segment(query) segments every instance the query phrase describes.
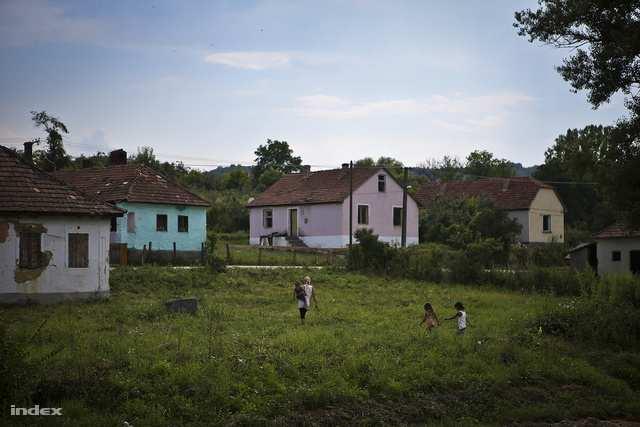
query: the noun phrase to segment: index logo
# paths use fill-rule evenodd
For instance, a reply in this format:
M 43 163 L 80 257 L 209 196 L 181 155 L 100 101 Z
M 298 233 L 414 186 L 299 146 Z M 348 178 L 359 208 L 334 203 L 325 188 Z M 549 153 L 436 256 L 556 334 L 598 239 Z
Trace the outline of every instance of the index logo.
M 50 416 L 54 415 L 58 416 L 62 416 L 62 408 L 41 408 L 38 404 L 30 408 L 16 407 L 15 405 L 11 405 L 11 415 L 14 416 L 28 415 L 29 416 Z

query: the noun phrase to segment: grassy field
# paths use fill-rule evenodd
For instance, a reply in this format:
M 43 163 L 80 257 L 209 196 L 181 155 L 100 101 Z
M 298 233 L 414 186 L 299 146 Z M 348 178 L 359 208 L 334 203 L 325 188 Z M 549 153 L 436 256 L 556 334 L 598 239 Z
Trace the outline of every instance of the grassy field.
M 311 271 L 321 308 L 312 310 L 304 327 L 299 322 L 291 285 L 304 271 L 232 271 L 215 276 L 204 270 L 174 270 L 148 267 L 116 270 L 111 274 L 112 296 L 108 301 L 59 305 L 0 308 L 0 323 L 5 328 L 0 363 L 0 384 L 8 393 L 2 403 L 63 407 L 64 417 L 27 420 L 45 425 L 121 425 L 125 420 L 136 426 L 177 425 L 260 425 L 279 424 L 334 425 L 377 424 L 502 425 L 514 422 L 565 420 L 591 416 L 603 419 L 639 417 L 640 359 L 639 354 L 589 347 L 540 333 L 536 318 L 549 308 L 571 308 L 571 300 L 470 287 L 391 280 L 329 271 Z M 472 325 L 465 336 L 456 335 L 454 322 L 446 323 L 428 336 L 419 326 L 422 303 L 431 301 L 441 319 L 452 314 L 455 301 L 465 302 Z M 162 302 L 176 296 L 197 296 L 202 304 L 196 315 L 166 313 Z M 0 425 L 20 422 L 3 406 Z
M 310 266 L 325 266 L 332 265 L 338 262 L 343 262 L 344 255 L 331 255 L 327 253 L 317 253 L 303 252 L 296 250 L 288 250 L 265 248 L 260 248 L 248 245 L 230 245 L 229 251 L 231 258 L 227 257 L 226 245 L 223 243 L 216 246 L 216 255 L 229 264 L 236 265 L 269 265 L 278 266 L 287 265 Z

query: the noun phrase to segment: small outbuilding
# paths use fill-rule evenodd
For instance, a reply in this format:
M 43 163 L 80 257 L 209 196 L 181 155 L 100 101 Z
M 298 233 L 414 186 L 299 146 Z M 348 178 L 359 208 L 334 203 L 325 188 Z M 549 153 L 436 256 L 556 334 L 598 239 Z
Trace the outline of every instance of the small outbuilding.
M 580 244 L 570 249 L 566 255 L 565 259 L 570 266 L 576 270 L 584 270 L 589 268 L 596 272 L 598 271 L 597 246 L 597 242 L 589 242 Z
M 109 238 L 111 218 L 123 215 L 124 211 L 112 205 L 90 198 L 47 173 L 31 165 L 29 159 L 23 160 L 12 150 L 0 145 L 0 303 L 53 302 L 65 299 L 100 297 L 109 294 Z
M 640 275 L 640 230 L 632 230 L 623 223 L 619 222 L 606 228 L 594 236 L 597 243 L 598 274 L 618 274 L 631 273 Z

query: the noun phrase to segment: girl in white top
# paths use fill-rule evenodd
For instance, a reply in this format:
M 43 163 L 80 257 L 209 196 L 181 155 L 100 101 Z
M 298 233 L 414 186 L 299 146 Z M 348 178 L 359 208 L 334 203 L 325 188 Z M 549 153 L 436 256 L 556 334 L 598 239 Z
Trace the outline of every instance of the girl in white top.
M 467 326 L 468 326 L 467 314 L 463 305 L 461 302 L 457 302 L 454 306 L 457 312 L 454 316 L 444 319 L 449 320 L 457 319 L 457 328 L 458 334 L 464 334 Z
M 304 277 L 304 284 L 302 285 L 296 282 L 296 286 L 294 289 L 294 297 L 297 301 L 300 314 L 301 323 L 304 323 L 307 311 L 310 309 L 311 304 L 311 300 L 313 300 L 317 309 L 318 305 L 313 286 L 310 284 L 311 280 L 309 276 Z

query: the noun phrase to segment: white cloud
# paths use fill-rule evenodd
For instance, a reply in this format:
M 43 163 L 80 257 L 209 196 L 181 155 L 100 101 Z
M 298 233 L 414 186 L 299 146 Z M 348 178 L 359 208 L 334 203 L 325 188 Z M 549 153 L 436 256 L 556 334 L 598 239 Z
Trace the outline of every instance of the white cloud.
M 28 45 L 39 42 L 46 42 L 87 41 L 95 38 L 99 29 L 99 24 L 95 19 L 71 17 L 60 7 L 54 6 L 43 0 L 23 1 L 17 0 L 2 0 L 0 4 L 0 45 L 17 46 Z
M 269 51 L 257 52 L 237 51 L 239 52 L 230 52 L 214 53 L 210 54 L 205 57 L 205 62 L 224 65 L 229 67 L 253 70 L 260 70 L 285 67 L 291 63 L 294 54 L 286 52 Z
M 434 95 L 424 99 L 403 99 L 376 101 L 355 102 L 345 98 L 321 94 L 301 97 L 297 98 L 293 110 L 298 115 L 310 118 L 343 120 L 365 118 L 378 115 L 404 115 L 408 114 L 419 115 L 429 115 L 434 125 L 460 131 L 470 130 L 474 128 L 493 128 L 502 126 L 505 114 L 533 100 L 530 96 L 518 93 L 505 92 L 491 95 L 473 96 L 465 96 L 458 94 L 452 96 Z

